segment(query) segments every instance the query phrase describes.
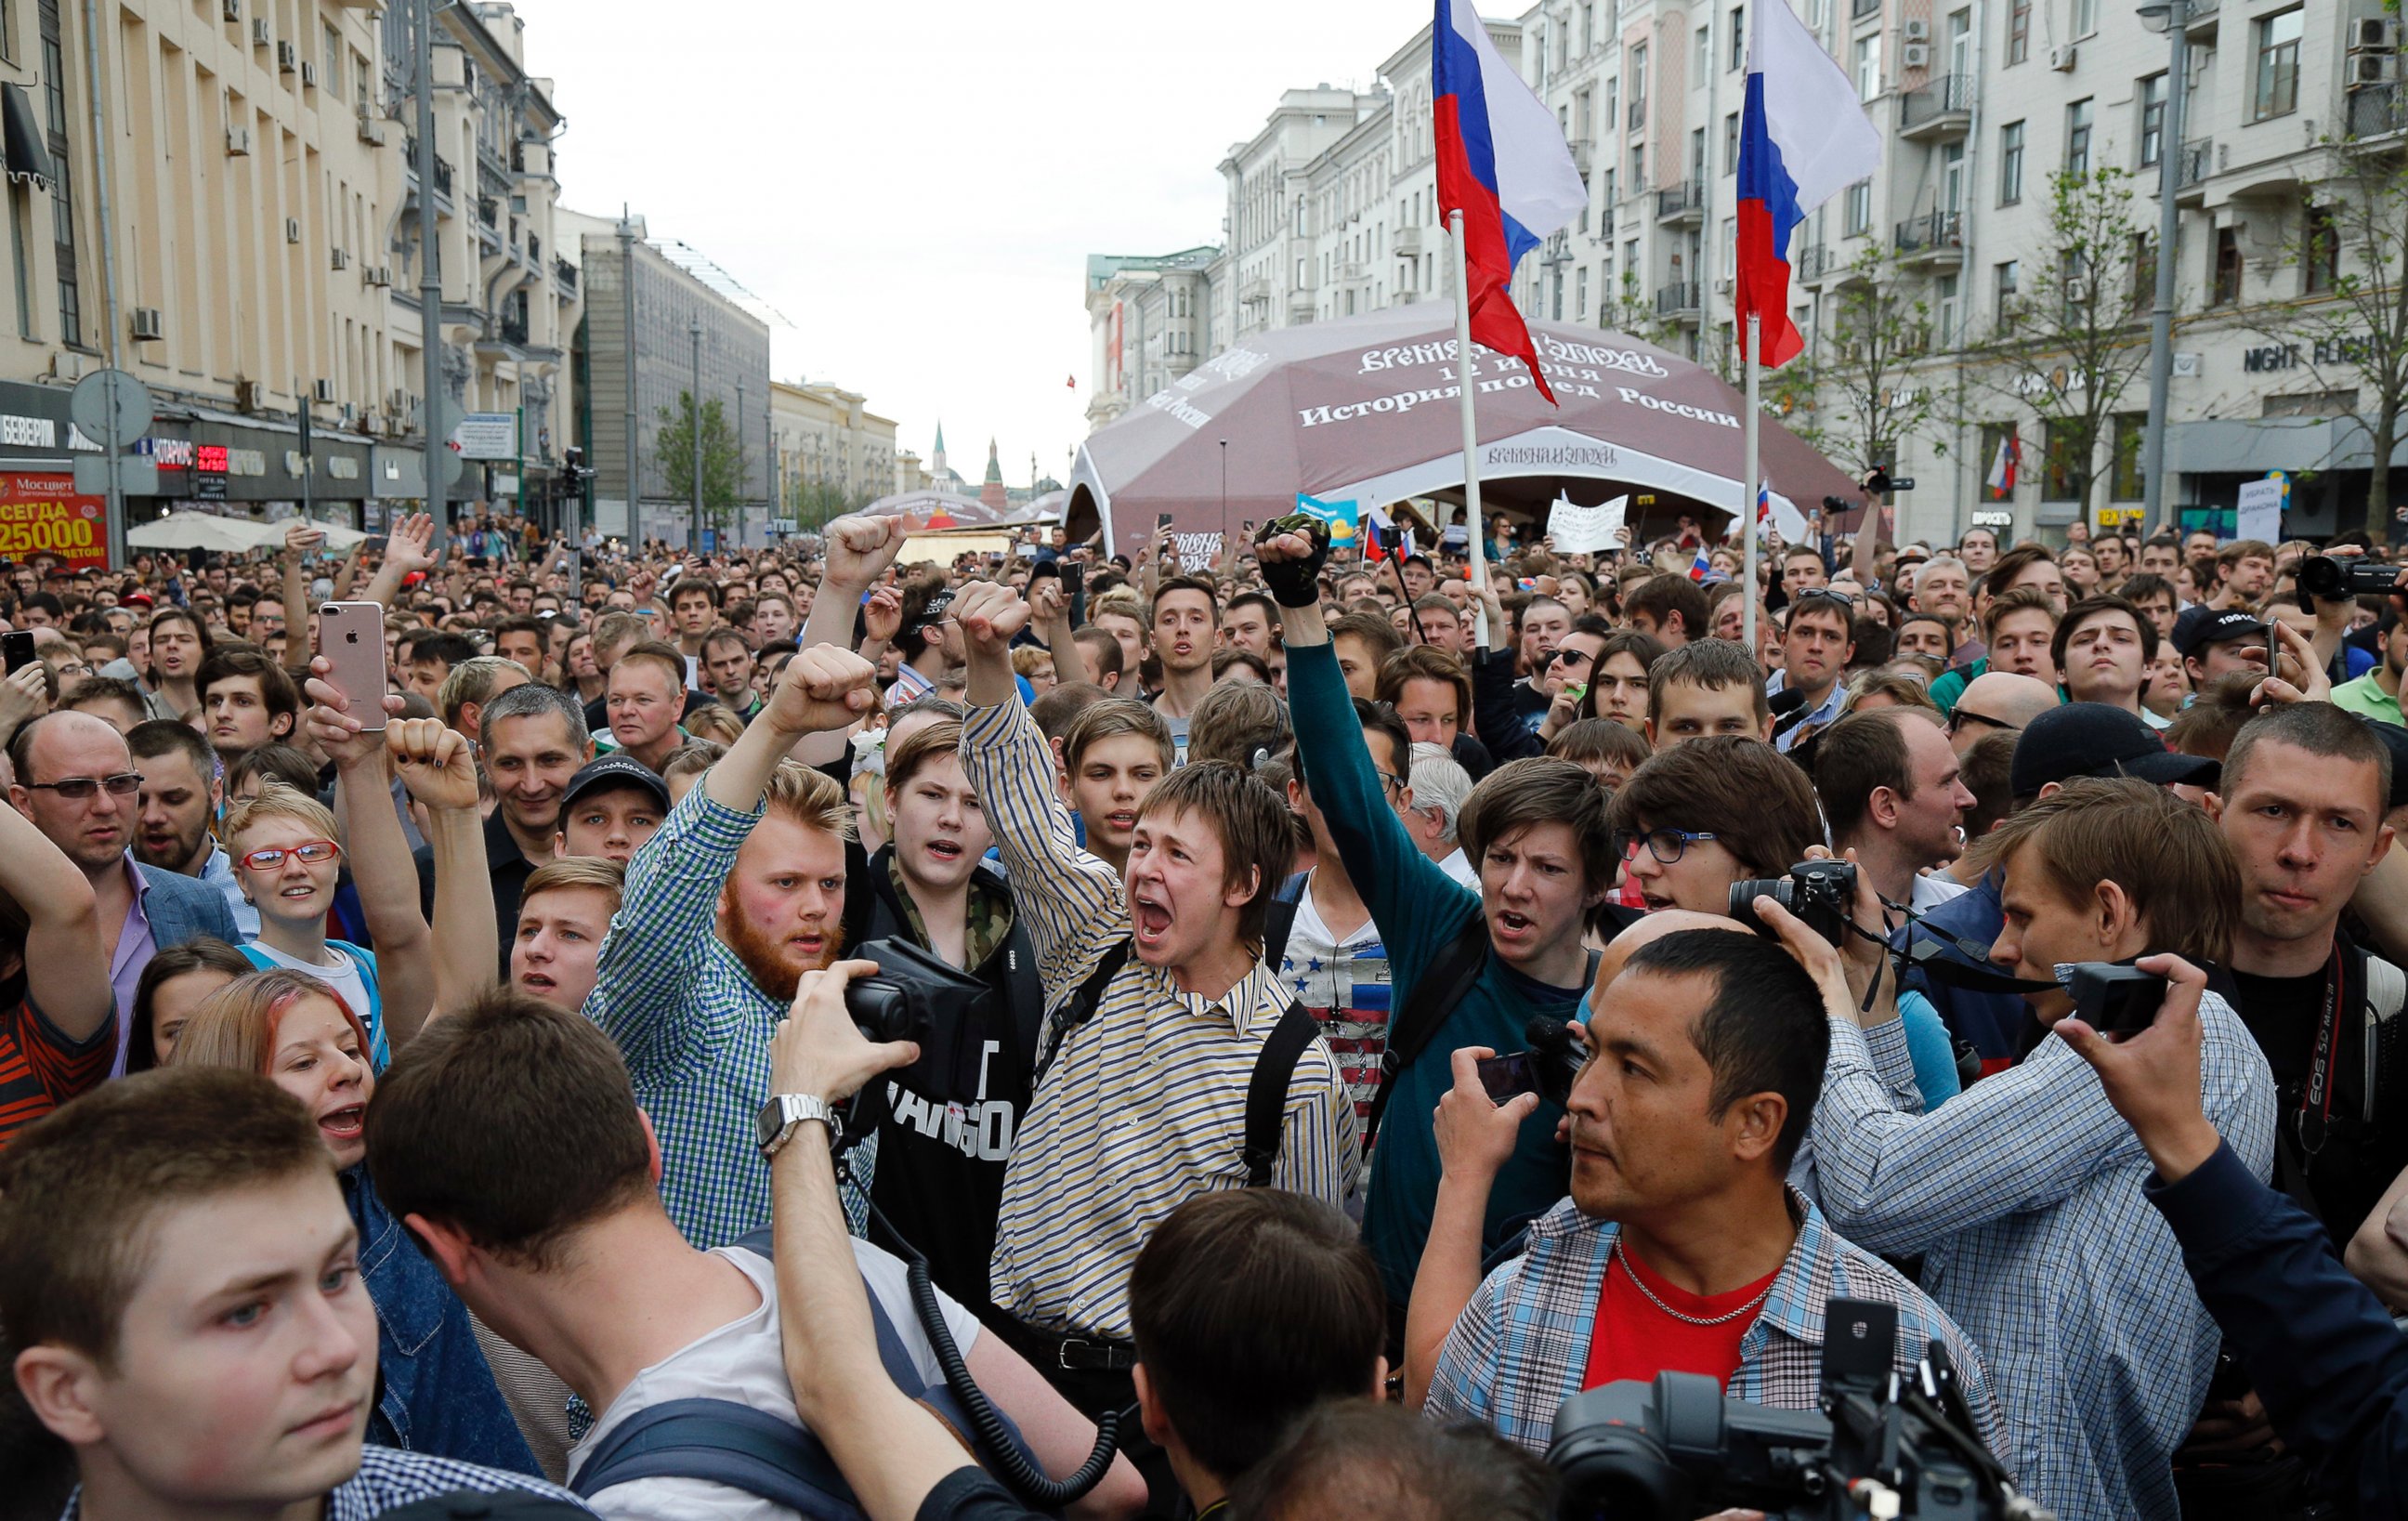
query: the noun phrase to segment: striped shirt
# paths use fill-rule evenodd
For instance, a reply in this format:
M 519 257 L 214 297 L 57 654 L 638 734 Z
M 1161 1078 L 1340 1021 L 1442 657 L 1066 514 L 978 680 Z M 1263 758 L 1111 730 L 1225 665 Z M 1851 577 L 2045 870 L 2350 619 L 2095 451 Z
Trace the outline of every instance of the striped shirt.
M 1476 1419 L 1532 1453 L 1547 1450 L 1557 1406 L 1583 1387 L 1609 1257 L 1620 1231 L 1617 1224 L 1587 1217 L 1567 1198 L 1530 1227 L 1527 1253 L 1491 1271 L 1456 1322 L 1440 1354 L 1423 1413 L 1431 1420 Z M 2003 1425 L 1981 1355 L 1942 1311 L 1893 1269 L 1839 1236 L 1809 1200 L 1792 1191 L 1791 1206 L 1799 1232 L 1758 1313 L 1741 1341 L 1739 1368 L 1726 1386 L 1727 1396 L 1775 1409 L 1808 1411 L 1817 1409 L 1827 1304 L 1836 1297 L 1893 1303 L 1900 1312 L 1893 1368 L 1911 1377 L 1929 1341 L 1945 1344 L 1983 1441 L 1999 1452 Z
M 0 1147 L 5 1147 L 19 1131 L 108 1079 L 117 1051 L 117 1021 L 107 1018 L 83 1042 L 76 1042 L 51 1024 L 27 997 L 12 1011 L 0 1012 Z
M 413 1502 L 464 1492 L 487 1495 L 522 1494 L 542 1497 L 584 1512 L 588 1506 L 567 1491 L 544 1481 L 452 1459 L 370 1444 L 363 1448 L 357 1471 L 325 1494 L 321 1521 L 366 1521 Z M 63 1513 L 62 1521 L 78 1521 L 81 1514 L 79 1485 Z
M 722 888 L 760 812 L 741 813 L 714 803 L 697 785 L 628 865 L 624 896 L 599 954 L 597 983 L 583 1012 L 615 1040 L 627 1065 L 637 1098 L 653 1124 L 662 1154 L 661 1196 L 673 1221 L 694 1245 L 706 1250 L 728 1243 L 770 1221 L 768 1169 L 757 1153 L 753 1117 L 771 1090 L 768 1042 L 787 1006 L 768 998 L 713 929 Z
M 1923 1258 L 1922 1286 L 1985 1350 L 2008 1416 L 2008 1442 L 1999 1453 L 2027 1495 L 2069 1521 L 2180 1515 L 2171 1465 L 2207 1394 L 2221 1335 L 2197 1296 L 2172 1231 L 2143 1194 L 2154 1169 L 2135 1134 L 2109 1103 L 2095 1073 L 2060 1040 L 2045 1039 L 2019 1064 L 1977 1083 L 1924 1114 L 1899 1021 L 1864 1029 L 1832 1019 L 1829 1063 L 1809 1136 L 1821 1203 L 1835 1227 L 1872 1252 Z M 2208 1119 L 2260 1180 L 2272 1170 L 2276 1098 L 2267 1060 L 2230 1007 L 2214 993 L 2202 997 L 2202 1107 Z
M 1105 988 L 1093 1018 L 1070 1029 L 1033 1093 L 1006 1174 L 990 1278 L 994 1302 L 1024 1322 L 1044 1328 L 1125 1340 L 1132 1335 L 1125 1294 L 1130 1270 L 1147 1237 L 1171 1211 L 1196 1194 L 1245 1185 L 1241 1154 L 1248 1080 L 1262 1044 L 1285 1012 L 1291 992 L 1273 969 L 1259 963 L 1219 999 L 1183 993 L 1167 972 L 1133 956 Z M 960 745 L 964 769 L 994 830 L 1036 954 L 1049 1012 L 1061 1006 L 1108 952 L 1132 933 L 1119 873 L 1078 846 L 1069 815 L 1055 797 L 1054 754 L 1022 703 L 971 708 Z M 1340 1204 L 1355 1170 L 1358 1129 L 1338 1063 L 1317 1039 L 1296 1063 L 1271 1184 Z

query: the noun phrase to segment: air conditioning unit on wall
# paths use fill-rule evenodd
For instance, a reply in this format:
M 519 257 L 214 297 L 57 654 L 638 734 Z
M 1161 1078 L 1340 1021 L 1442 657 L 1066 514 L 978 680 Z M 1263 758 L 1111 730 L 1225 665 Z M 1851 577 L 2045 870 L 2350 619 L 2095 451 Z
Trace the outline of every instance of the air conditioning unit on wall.
M 2068 44 L 2050 49 L 2048 62 L 2050 69 L 2061 72 L 2071 72 L 2075 66 L 2077 60 L 2077 50 L 2075 45 Z
M 1902 49 L 1902 66 L 1909 70 L 1922 69 L 1928 67 L 1930 49 L 1927 43 L 1907 43 Z

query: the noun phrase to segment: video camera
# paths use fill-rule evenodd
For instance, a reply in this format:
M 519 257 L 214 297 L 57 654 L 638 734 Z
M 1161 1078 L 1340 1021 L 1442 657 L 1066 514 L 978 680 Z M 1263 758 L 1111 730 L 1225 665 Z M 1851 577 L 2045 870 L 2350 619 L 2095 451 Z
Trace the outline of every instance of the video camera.
M 1841 945 L 1850 925 L 1850 911 L 1856 888 L 1857 867 L 1842 860 L 1810 860 L 1795 864 L 1785 877 L 1735 881 L 1729 889 L 1728 916 L 1770 939 L 1775 932 L 1756 916 L 1753 903 L 1757 897 L 1770 897 L 1835 947 Z
M 2351 556 L 2313 555 L 2302 559 L 2297 575 L 2300 593 L 2322 601 L 2335 602 L 2352 600 L 2362 595 L 2383 595 L 2395 591 L 2401 566 Z
M 1891 1367 L 1898 1331 L 1896 1305 L 1834 1298 L 1827 1306 L 1819 1413 L 1776 1410 L 1723 1396 L 1714 1379 L 1668 1370 L 1650 1383 L 1621 1381 L 1576 1394 L 1559 1407 L 1546 1460 L 1562 1478 L 1557 1514 L 1564 1521 L 1687 1521 L 1724 1507 L 1756 1508 L 1776 1521 L 1835 1521 L 1870 1514 L 1926 1521 L 2046 1521 L 2049 1513 L 2017 1495 L 2003 1470 L 1980 1443 L 1943 1345 L 1932 1342 L 1912 1383 L 1902 1388 Z
M 847 1013 L 866 1039 L 877 1042 L 909 1040 L 926 1043 L 932 1032 L 953 1022 L 949 1018 L 989 991 L 983 983 L 906 940 L 889 939 L 864 943 L 851 954 L 876 964 L 878 971 L 853 979 L 844 989 Z

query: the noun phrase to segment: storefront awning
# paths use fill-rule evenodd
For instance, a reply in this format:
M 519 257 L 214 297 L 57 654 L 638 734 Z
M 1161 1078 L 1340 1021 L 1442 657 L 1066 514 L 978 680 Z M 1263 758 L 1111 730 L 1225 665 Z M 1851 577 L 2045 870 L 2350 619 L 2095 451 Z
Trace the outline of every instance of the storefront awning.
M 2171 424 L 2168 429 L 2169 467 L 2186 475 L 2215 474 L 2261 475 L 2272 468 L 2294 472 L 2370 468 L 2373 459 L 2371 435 L 2367 426 L 2351 418 L 2268 418 L 2209 420 Z M 2408 438 L 2402 438 L 2394 452 L 2394 466 L 2408 464 Z
M 18 84 L 0 85 L 0 152 L 5 152 L 6 171 L 9 179 L 26 180 L 47 192 L 55 179 L 55 168 L 44 144 L 44 137 L 25 89 Z

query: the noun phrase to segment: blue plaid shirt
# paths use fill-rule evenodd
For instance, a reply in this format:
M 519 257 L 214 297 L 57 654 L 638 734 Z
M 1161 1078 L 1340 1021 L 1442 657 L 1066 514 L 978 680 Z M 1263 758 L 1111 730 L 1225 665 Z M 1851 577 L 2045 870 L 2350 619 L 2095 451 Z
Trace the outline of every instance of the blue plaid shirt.
M 2019 1065 L 1976 1083 L 1930 1114 L 1920 1114 L 1902 1026 L 1893 1020 L 1868 1030 L 1833 1019 L 1829 1064 L 1810 1135 L 1822 1206 L 1837 1228 L 1873 1252 L 1923 1257 L 1922 1287 L 1984 1348 L 2000 1382 L 2010 1434 L 2001 1456 L 2029 1496 L 2068 1521 L 2180 1516 L 2170 1464 L 2203 1403 L 2221 1337 L 2185 1271 L 2178 1242 L 2143 1192 L 2154 1169 L 2133 1131 L 2112 1109 L 2095 1074 L 2061 1040 L 2046 1039 Z M 2202 997 L 2204 1113 L 2258 1178 L 2272 1170 L 2275 1097 L 2268 1062 L 2229 1005 L 2212 993 Z
M 767 997 L 714 930 L 720 895 L 738 851 L 762 815 L 723 808 L 696 785 L 629 864 L 624 898 L 599 954 L 596 985 L 583 1012 L 616 1041 L 629 1070 L 636 1097 L 653 1123 L 663 1157 L 661 1193 L 669 1215 L 692 1243 L 708 1251 L 770 1223 L 769 1170 L 757 1153 L 753 1118 L 770 1091 L 769 1040 L 787 1007 Z
M 1586 1217 L 1568 1198 L 1530 1226 L 1527 1254 L 1490 1272 L 1455 1325 L 1434 1371 L 1424 1414 L 1434 1420 L 1472 1419 L 1488 1425 L 1505 1439 L 1538 1454 L 1547 1449 L 1559 1404 L 1582 1389 L 1609 1257 L 1619 1234 L 1618 1224 Z M 1799 1236 L 1759 1312 L 1741 1341 L 1741 1365 L 1727 1385 L 1727 1395 L 1775 1409 L 1817 1409 L 1826 1304 L 1835 1296 L 1893 1303 L 1899 1313 L 1896 1370 L 1910 1376 L 1931 1341 L 1946 1345 L 1984 1442 L 1999 1452 L 2003 1428 L 1981 1355 L 1940 1310 L 1893 1269 L 1836 1235 L 1813 1203 L 1792 1191 L 1793 1211 L 1800 1216 Z
M 584 1511 L 587 1505 L 567 1491 L 541 1480 L 432 1456 L 367 1444 L 358 1471 L 326 1494 L 322 1521 L 368 1521 L 391 1510 L 423 1499 L 464 1491 L 480 1494 L 524 1493 L 561 1501 Z M 81 1514 L 79 1485 L 63 1513 L 62 1521 L 78 1521 Z

